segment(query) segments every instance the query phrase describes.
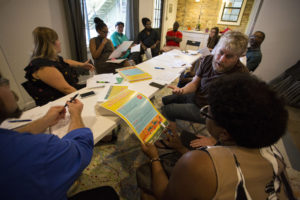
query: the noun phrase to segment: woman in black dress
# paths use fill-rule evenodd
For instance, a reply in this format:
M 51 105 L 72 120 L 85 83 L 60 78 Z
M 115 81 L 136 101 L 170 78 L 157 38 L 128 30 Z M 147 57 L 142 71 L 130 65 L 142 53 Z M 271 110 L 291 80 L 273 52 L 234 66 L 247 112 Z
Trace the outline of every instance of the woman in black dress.
M 40 106 L 64 96 L 73 92 L 82 87 L 77 84 L 78 80 L 77 78 L 77 74 L 73 67 L 80 67 L 91 70 L 94 70 L 94 66 L 87 61 L 83 63 L 68 59 L 64 59 L 58 55 L 61 51 L 61 44 L 55 31 L 49 28 L 45 27 L 38 27 L 34 29 L 33 34 L 35 47 L 29 65 L 25 69 L 26 75 L 25 73 L 26 82 L 22 84 L 23 86 L 31 96 L 35 100 L 36 104 Z

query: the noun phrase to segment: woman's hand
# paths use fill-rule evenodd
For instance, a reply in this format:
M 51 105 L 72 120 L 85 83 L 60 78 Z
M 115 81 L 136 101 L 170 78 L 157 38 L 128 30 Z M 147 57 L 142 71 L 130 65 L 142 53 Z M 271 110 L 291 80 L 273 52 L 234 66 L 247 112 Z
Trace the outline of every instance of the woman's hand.
M 144 145 L 142 142 L 141 147 L 143 151 L 150 159 L 159 158 L 158 152 L 157 149 L 154 144 L 145 143 Z
M 87 69 L 91 71 L 94 71 L 95 69 L 95 68 L 92 64 L 88 63 L 90 62 L 90 60 L 89 58 L 86 62 L 82 63 L 81 67 Z

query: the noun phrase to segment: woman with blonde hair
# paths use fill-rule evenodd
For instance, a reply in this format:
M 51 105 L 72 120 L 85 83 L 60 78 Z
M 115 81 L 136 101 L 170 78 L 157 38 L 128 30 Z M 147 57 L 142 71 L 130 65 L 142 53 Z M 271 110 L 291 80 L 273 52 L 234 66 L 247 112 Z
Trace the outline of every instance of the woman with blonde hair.
M 57 99 L 63 96 L 73 92 L 83 87 L 77 84 L 78 80 L 76 70 L 75 72 L 74 67 L 81 67 L 90 70 L 94 70 L 94 65 L 89 64 L 89 60 L 83 63 L 68 59 L 65 59 L 58 55 L 61 51 L 61 44 L 58 37 L 57 33 L 53 29 L 45 27 L 38 27 L 33 30 L 34 43 L 35 45 L 30 63 L 25 69 L 26 75 L 25 73 L 26 82 L 22 84 L 27 91 L 33 98 L 35 100 L 36 104 L 40 106 Z

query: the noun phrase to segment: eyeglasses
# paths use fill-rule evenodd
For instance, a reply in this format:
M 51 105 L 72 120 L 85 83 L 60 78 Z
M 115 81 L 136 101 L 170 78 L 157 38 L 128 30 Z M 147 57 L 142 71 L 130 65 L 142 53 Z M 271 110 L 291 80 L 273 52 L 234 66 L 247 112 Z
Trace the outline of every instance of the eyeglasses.
M 109 31 L 100 31 L 103 32 L 105 34 L 109 33 Z
M 214 118 L 208 114 L 209 112 L 209 108 L 208 110 L 209 106 L 210 105 L 206 105 L 204 106 L 200 109 L 200 113 L 203 117 L 208 118 L 213 120 Z
M 0 77 L 0 86 L 8 86 L 9 84 L 9 80 L 2 77 Z

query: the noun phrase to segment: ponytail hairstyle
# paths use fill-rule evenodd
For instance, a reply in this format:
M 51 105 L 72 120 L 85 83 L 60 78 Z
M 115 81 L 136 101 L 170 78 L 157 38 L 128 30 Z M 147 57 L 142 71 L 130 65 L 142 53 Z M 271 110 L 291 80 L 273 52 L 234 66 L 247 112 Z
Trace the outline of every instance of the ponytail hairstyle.
M 100 31 L 105 27 L 107 27 L 107 26 L 104 22 L 104 21 L 97 17 L 94 18 L 95 28 L 97 32 Z
M 44 58 L 52 60 L 56 60 L 57 58 L 57 53 L 54 47 L 55 41 L 58 40 L 58 36 L 56 32 L 52 29 L 47 27 L 38 27 L 34 29 L 32 33 L 34 38 L 34 48 L 33 53 L 31 57 L 31 59 L 38 58 Z

